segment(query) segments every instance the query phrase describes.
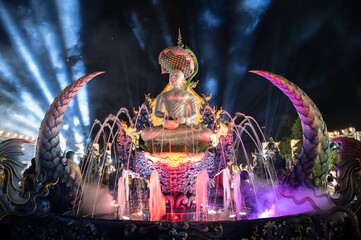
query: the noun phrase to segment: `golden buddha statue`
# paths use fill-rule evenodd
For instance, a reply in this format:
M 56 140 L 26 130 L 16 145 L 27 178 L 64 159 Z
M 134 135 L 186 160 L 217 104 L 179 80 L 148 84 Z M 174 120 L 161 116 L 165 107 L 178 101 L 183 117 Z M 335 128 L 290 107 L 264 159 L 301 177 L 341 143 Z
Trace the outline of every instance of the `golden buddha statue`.
M 193 152 L 205 151 L 208 143 L 211 139 L 212 131 L 205 127 L 200 126 L 200 124 L 195 124 L 195 120 L 198 115 L 197 103 L 195 97 L 191 92 L 183 90 L 182 86 L 187 77 L 193 77 L 196 72 L 194 67 L 196 60 L 194 55 L 190 50 L 183 48 L 178 42 L 178 47 L 169 47 L 162 51 L 159 58 L 163 73 L 169 73 L 169 82 L 171 89 L 158 95 L 156 99 L 155 108 L 155 116 L 163 119 L 162 125 L 144 129 L 140 136 L 144 140 L 150 151 Z

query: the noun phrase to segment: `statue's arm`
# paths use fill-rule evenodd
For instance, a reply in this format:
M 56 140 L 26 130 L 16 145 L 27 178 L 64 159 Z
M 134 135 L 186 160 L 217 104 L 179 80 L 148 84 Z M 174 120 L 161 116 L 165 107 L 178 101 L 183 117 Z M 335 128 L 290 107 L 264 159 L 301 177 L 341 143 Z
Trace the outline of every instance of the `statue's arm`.
M 186 114 L 186 116 L 189 116 L 187 120 L 188 122 L 189 120 L 193 122 L 197 117 L 198 116 L 197 105 L 196 99 L 194 95 L 192 94 L 191 93 L 188 99 L 188 106 L 190 106 L 190 113 Z M 186 110 L 189 111 L 189 109 Z
M 156 99 L 155 110 L 155 116 L 160 118 L 164 118 L 165 113 L 163 112 L 162 111 L 163 106 L 164 104 L 164 100 L 162 95 L 158 95 Z

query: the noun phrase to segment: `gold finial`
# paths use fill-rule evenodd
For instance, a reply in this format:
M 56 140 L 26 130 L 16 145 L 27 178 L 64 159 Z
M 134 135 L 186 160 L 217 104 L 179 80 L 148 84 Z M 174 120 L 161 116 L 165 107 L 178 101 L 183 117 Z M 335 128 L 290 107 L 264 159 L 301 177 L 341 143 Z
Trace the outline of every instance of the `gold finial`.
M 182 42 L 182 40 L 180 28 L 178 28 L 178 47 L 183 47 L 184 45 Z

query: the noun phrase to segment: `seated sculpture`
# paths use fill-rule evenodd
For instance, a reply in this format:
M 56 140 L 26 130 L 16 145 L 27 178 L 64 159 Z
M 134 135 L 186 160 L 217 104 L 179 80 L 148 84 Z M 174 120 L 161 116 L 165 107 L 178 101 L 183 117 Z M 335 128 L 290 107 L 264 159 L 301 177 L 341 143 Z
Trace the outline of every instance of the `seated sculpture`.
M 192 93 L 182 90 L 181 87 L 185 79 L 184 74 L 181 70 L 176 69 L 171 72 L 169 76 L 169 82 L 172 89 L 157 96 L 155 107 L 155 116 L 163 119 L 162 125 L 144 129 L 141 135 L 146 144 L 152 152 L 156 146 L 156 151 L 159 152 L 159 147 L 162 151 L 183 152 L 185 151 L 190 152 L 194 151 L 199 152 L 205 150 L 213 132 L 209 129 L 196 124 L 194 122 L 198 115 L 196 98 Z M 165 111 L 163 111 L 163 106 L 165 107 Z

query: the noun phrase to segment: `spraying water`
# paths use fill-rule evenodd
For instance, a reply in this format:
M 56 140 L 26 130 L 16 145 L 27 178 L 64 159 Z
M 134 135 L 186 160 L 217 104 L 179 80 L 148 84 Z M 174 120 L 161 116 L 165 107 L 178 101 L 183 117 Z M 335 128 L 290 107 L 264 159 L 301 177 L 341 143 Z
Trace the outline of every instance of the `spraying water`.
M 196 221 L 198 221 L 200 217 L 201 204 L 203 206 L 202 209 L 202 213 L 203 219 L 205 219 L 205 215 L 207 208 L 208 203 L 207 198 L 207 186 L 209 181 L 209 177 L 207 172 L 206 169 L 203 169 L 202 171 L 198 173 L 196 183 Z
M 240 174 L 238 173 L 234 173 L 233 180 L 233 194 L 236 207 L 236 210 L 237 220 L 240 220 L 240 214 L 242 203 L 242 197 L 240 189 Z
M 224 209 L 228 209 L 228 208 L 230 204 L 232 199 L 231 196 L 231 188 L 230 184 L 231 180 L 231 175 L 229 169 L 230 168 L 227 168 L 223 170 L 223 201 Z
M 122 219 L 124 212 L 124 211 L 126 208 L 126 203 L 128 202 L 129 198 L 129 192 L 128 173 L 125 169 L 122 173 L 122 177 L 119 178 L 118 183 L 118 197 L 117 195 L 119 210 L 120 211 L 119 213 L 120 219 Z
M 150 219 L 151 221 L 155 221 L 159 220 L 165 215 L 166 211 L 165 202 L 165 198 L 163 194 L 162 193 L 160 184 L 159 180 L 158 171 L 154 170 L 151 175 L 150 179 L 149 192 L 150 195 L 149 200 L 149 207 Z
M 178 205 L 182 205 L 191 212 L 196 210 L 196 220 L 207 220 L 211 215 L 206 215 L 207 210 L 211 210 L 212 217 L 218 220 L 227 220 L 232 216 L 241 219 L 240 212 L 246 219 L 283 215 L 290 211 L 284 211 L 279 203 L 279 199 L 284 197 L 277 194 L 277 179 L 273 179 L 271 173 L 274 169 L 273 164 L 265 164 L 265 170 L 267 177 L 260 182 L 253 171 L 253 165 L 248 158 L 250 151 L 255 150 L 262 156 L 262 144 L 265 138 L 258 124 L 253 118 L 240 113 L 233 117 L 223 109 L 220 114 L 215 114 L 212 109 L 208 108 L 215 124 L 224 116 L 228 116 L 229 121 L 220 123 L 224 128 L 214 132 L 214 141 L 212 145 L 214 152 L 209 152 L 203 155 L 203 162 L 191 163 L 182 163 L 176 166 L 167 165 L 167 163 L 147 162 L 145 155 L 137 146 L 135 134 L 139 135 L 141 130 L 136 130 L 138 119 L 142 123 L 139 118 L 131 119 L 128 110 L 121 108 L 116 115 L 109 115 L 102 124 L 97 120 L 92 128 L 91 135 L 96 125 L 100 127 L 99 131 L 94 133 L 94 137 L 90 147 L 91 151 L 87 157 L 83 174 L 83 183 L 89 182 L 96 186 L 91 197 L 95 201 L 90 201 L 92 206 L 91 217 L 96 212 L 99 217 L 99 211 L 95 211 L 95 206 L 106 202 L 99 202 L 99 197 L 102 184 L 102 175 L 99 176 L 99 172 L 106 164 L 106 154 L 102 155 L 98 153 L 96 164 L 97 170 L 91 171 L 90 165 L 94 156 L 93 144 L 97 143 L 104 152 L 109 149 L 109 145 L 117 145 L 110 150 L 118 151 L 114 153 L 114 162 L 120 161 L 124 163 L 124 168 L 131 172 L 137 179 L 129 185 L 126 172 L 119 180 L 119 190 L 116 198 L 118 203 L 120 216 L 138 220 L 140 215 L 142 220 L 148 219 L 145 211 L 149 205 L 150 221 L 161 220 L 166 213 L 166 209 L 170 210 L 171 215 L 177 214 L 174 209 L 177 197 L 182 196 L 177 201 Z M 240 180 L 240 174 L 234 173 L 233 177 L 228 167 L 231 159 L 233 164 L 239 164 L 242 153 L 246 162 L 249 178 Z M 198 143 L 193 141 L 193 149 L 187 149 L 185 144 L 184 152 L 194 154 L 198 152 Z M 186 139 L 190 134 L 193 138 L 195 129 L 192 124 L 186 128 Z M 244 135 L 255 144 L 253 149 L 246 149 Z M 88 191 L 86 186 L 82 186 L 83 191 L 77 192 L 77 199 L 84 202 L 83 193 Z M 129 119 L 129 126 L 125 125 L 119 118 L 119 114 L 123 114 Z M 148 188 L 142 185 L 142 181 L 150 176 Z M 204 161 L 207 157 L 212 159 L 213 168 L 208 168 L 209 161 Z M 210 175 L 215 182 L 213 187 L 208 187 Z M 195 184 L 195 193 L 188 189 L 188 184 Z M 216 180 L 215 176 L 223 170 L 223 178 Z M 145 106 L 140 107 L 145 110 L 147 117 L 151 117 Z M 174 189 L 168 189 L 175 181 L 180 185 L 174 184 Z M 171 143 L 169 142 L 169 152 L 173 153 Z M 222 181 L 223 189 L 216 188 Z M 160 154 L 164 152 L 162 140 Z M 189 215 L 189 219 L 194 219 L 193 215 Z M 80 203 L 76 212 L 79 213 Z M 162 164 L 168 167 L 160 167 Z M 98 174 L 95 178 L 92 174 Z M 231 186 L 233 182 L 233 194 Z M 150 147 L 154 149 L 153 143 Z

